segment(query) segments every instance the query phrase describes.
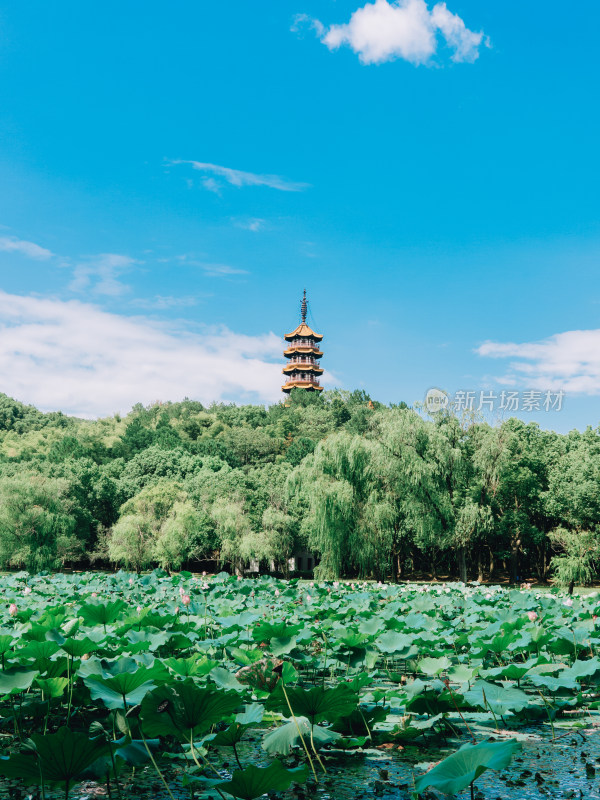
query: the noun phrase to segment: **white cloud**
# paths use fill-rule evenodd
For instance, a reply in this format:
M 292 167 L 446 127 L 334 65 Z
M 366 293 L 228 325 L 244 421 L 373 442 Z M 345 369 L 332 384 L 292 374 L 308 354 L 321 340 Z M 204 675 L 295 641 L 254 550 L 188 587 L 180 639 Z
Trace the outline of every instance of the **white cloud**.
M 294 22 L 291 28 L 291 31 L 297 33 L 301 33 L 303 28 L 307 26 L 315 31 L 318 37 L 322 38 L 326 32 L 326 28 L 319 20 L 312 18 L 306 14 L 296 14 L 294 18 Z
M 204 187 L 211 191 L 219 193 L 222 185 L 216 178 L 239 188 L 247 186 L 264 186 L 282 191 L 295 192 L 308 188 L 309 184 L 289 181 L 279 175 L 259 174 L 234 169 L 210 163 L 190 160 L 175 160 L 168 163 L 172 165 L 189 165 L 195 170 L 210 174 L 202 179 Z
M 248 271 L 240 268 L 236 268 L 225 264 L 213 263 L 197 263 L 203 270 L 206 276 L 211 277 L 228 277 L 236 275 L 244 275 L 249 274 Z
M 130 302 L 133 306 L 146 309 L 159 310 L 188 307 L 193 306 L 197 304 L 197 297 L 193 296 L 182 296 L 178 297 L 172 296 L 156 295 L 151 298 L 138 298 Z
M 127 411 L 137 402 L 150 403 L 158 399 L 175 401 L 187 396 L 206 403 L 234 397 L 263 402 L 277 401 L 281 396 L 281 364 L 267 362 L 269 358 L 282 358 L 282 341 L 272 333 L 254 337 L 236 334 L 225 328 L 206 328 L 202 334 L 172 329 L 139 317 L 126 317 L 109 313 L 87 303 L 13 295 L 0 291 L 0 370 L 3 392 L 44 409 L 58 409 L 81 416 L 92 417 Z
M 322 42 L 331 50 L 347 45 L 358 55 L 361 62 L 367 64 L 375 64 L 401 58 L 415 64 L 427 63 L 437 51 L 439 34 L 453 51 L 452 60 L 472 62 L 478 58 L 480 45 L 483 39 L 483 33 L 470 31 L 459 16 L 450 12 L 444 2 L 437 3 L 430 11 L 425 0 L 376 0 L 356 10 L 347 24 L 332 25 L 328 29 L 316 20 L 310 21 Z M 304 14 L 297 22 L 308 21 Z
M 211 177 L 203 177 L 202 180 L 202 184 L 205 189 L 214 193 L 220 196 L 221 194 L 221 185 L 218 181 Z M 194 182 L 188 179 L 188 186 L 191 188 Z
M 0 251 L 18 253 L 30 258 L 37 260 L 47 260 L 53 256 L 51 251 L 36 244 L 25 240 L 21 240 L 14 237 L 0 237 Z
M 448 45 L 454 52 L 451 58 L 456 62 L 474 62 L 479 56 L 479 47 L 483 39 L 483 32 L 474 32 L 466 28 L 464 21 L 456 14 L 450 13 L 444 1 L 435 5 L 431 13 L 431 20 L 433 24 L 442 34 Z
M 85 263 L 79 264 L 74 268 L 72 281 L 69 285 L 69 289 L 74 292 L 85 292 L 90 290 L 97 294 L 119 296 L 130 289 L 118 279 L 121 273 L 137 262 L 128 256 L 108 253 L 89 258 Z
M 541 341 L 525 343 L 503 343 L 487 341 L 475 350 L 479 355 L 499 359 L 516 359 L 509 363 L 507 374 L 499 379 L 502 383 L 513 385 L 526 383 L 528 388 L 541 389 L 563 390 L 568 393 L 594 395 L 600 394 L 600 329 L 596 330 L 578 330 L 559 333 Z
M 262 231 L 265 227 L 265 220 L 261 218 L 250 218 L 248 219 L 235 221 L 235 225 L 240 228 L 254 232 Z

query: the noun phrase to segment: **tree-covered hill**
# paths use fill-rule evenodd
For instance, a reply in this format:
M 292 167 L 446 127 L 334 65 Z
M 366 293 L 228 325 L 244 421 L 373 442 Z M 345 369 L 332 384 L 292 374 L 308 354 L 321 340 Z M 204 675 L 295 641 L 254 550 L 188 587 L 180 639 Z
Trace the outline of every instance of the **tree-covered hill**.
M 0 394 L 0 566 L 50 569 L 70 564 L 121 564 L 138 569 L 157 564 L 169 569 L 211 558 L 230 568 L 244 569 L 251 561 L 286 573 L 290 556 L 303 549 L 315 553 L 321 577 L 354 576 L 397 579 L 416 571 L 486 579 L 504 568 L 514 582 L 531 575 L 546 580 L 552 568 L 563 582 L 593 580 L 600 546 L 600 428 L 560 435 L 513 418 L 496 427 L 443 412 L 430 421 L 404 405 L 384 408 L 362 392 L 329 391 L 320 396 L 295 389 L 288 403 L 270 406 L 203 405 L 193 401 L 134 407 L 129 415 L 90 421 L 39 411 Z

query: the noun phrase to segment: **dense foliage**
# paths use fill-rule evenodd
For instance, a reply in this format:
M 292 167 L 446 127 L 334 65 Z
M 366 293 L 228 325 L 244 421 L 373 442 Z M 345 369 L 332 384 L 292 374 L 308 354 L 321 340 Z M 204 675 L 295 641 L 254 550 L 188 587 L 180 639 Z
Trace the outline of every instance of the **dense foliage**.
M 503 569 L 514 583 L 532 576 L 544 581 L 552 571 L 563 584 L 595 579 L 600 546 L 600 428 L 560 435 L 512 418 L 495 427 L 474 418 L 460 419 L 444 411 L 430 420 L 404 405 L 387 407 L 372 402 L 364 392 L 326 392 L 321 397 L 295 389 L 289 402 L 265 407 L 218 404 L 207 408 L 193 401 L 134 408 L 128 416 L 89 421 L 40 412 L 0 394 L 0 566 L 33 570 L 94 562 L 140 570 L 157 565 L 170 570 L 211 558 L 228 569 L 241 571 L 251 565 L 288 574 L 290 556 L 302 551 L 316 554 L 318 577 L 401 578 L 413 572 L 491 580 Z
M 84 797 L 107 791 L 109 797 L 235 797 L 247 800 L 300 783 L 319 784 L 377 747 L 395 749 L 400 760 L 423 745 L 455 751 L 427 772 L 422 762 L 407 764 L 403 796 L 419 797 L 430 787 L 451 795 L 471 785 L 487 770 L 504 770 L 523 742 L 532 749 L 537 786 L 545 782 L 538 746 L 566 735 L 556 731 L 588 729 L 598 715 L 600 663 L 599 594 L 583 598 L 464 584 L 413 585 L 240 579 L 224 574 L 200 578 L 186 572 L 170 576 L 160 570 L 142 576 L 121 571 L 112 575 L 88 572 L 77 576 L 18 573 L 0 578 L 0 775 L 22 788 L 42 785 L 42 797 L 67 797 L 78 782 L 85 781 Z M 382 773 L 379 792 L 399 789 Z M 508 796 L 497 788 L 490 796 Z

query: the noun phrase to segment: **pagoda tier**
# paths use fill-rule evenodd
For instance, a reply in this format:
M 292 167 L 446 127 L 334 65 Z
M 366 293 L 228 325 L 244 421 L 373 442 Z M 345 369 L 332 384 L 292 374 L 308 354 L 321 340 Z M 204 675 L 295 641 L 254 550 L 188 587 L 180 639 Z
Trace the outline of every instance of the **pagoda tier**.
M 323 354 L 319 346 L 323 336 L 313 331 L 306 323 L 307 305 L 305 290 L 301 306 L 301 322 L 295 330 L 284 336 L 287 345 L 283 355 L 289 360 L 282 370 L 285 376 L 285 382 L 282 388 L 282 392 L 289 393 L 294 388 L 300 388 L 312 391 L 323 391 L 318 378 L 323 373 L 323 369 L 318 362 Z
M 320 358 L 323 354 L 316 344 L 310 344 L 308 340 L 305 339 L 295 343 L 291 343 L 289 347 L 284 350 L 284 356 L 290 359 L 296 356 Z
M 306 360 L 299 360 L 290 361 L 287 365 L 283 367 L 282 372 L 287 375 L 291 374 L 295 371 L 301 370 L 307 372 L 311 372 L 315 375 L 321 375 L 324 370 L 318 363 Z

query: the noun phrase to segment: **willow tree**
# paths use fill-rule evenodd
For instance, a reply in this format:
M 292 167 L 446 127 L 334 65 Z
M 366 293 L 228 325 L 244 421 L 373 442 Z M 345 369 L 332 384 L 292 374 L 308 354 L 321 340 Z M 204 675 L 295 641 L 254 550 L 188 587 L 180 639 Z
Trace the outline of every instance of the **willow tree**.
M 64 479 L 50 479 L 34 473 L 0 477 L 0 566 L 24 567 L 32 572 L 52 568 L 57 568 L 67 560 L 79 557 L 83 550 L 83 543 L 78 541 L 74 533 L 76 523 L 71 502 L 68 497 L 69 484 Z
M 121 517 L 112 528 L 108 542 L 108 556 L 111 561 L 124 564 L 128 568 L 135 569 L 138 573 L 149 566 L 152 562 L 154 557 L 154 549 L 156 532 L 149 517 L 140 513 L 128 513 Z
M 560 552 L 552 558 L 551 562 L 557 581 L 573 590 L 574 584 L 588 583 L 597 575 L 597 565 L 600 561 L 600 429 L 587 428 L 583 433 L 572 431 L 562 440 L 562 450 L 551 461 L 548 468 L 548 490 L 544 497 L 546 511 L 553 519 L 563 522 L 550 531 L 549 538 L 553 546 Z
M 291 515 L 280 509 L 271 506 L 266 508 L 262 516 L 262 530 L 253 530 L 248 524 L 237 530 L 231 544 L 225 552 L 232 552 L 240 563 L 247 563 L 253 560 L 257 561 L 260 567 L 264 566 L 268 567 L 272 561 L 276 569 L 288 575 L 289 571 L 289 560 L 294 552 L 296 522 Z M 226 517 L 231 520 L 231 516 Z
M 189 500 L 176 502 L 161 527 L 153 547 L 153 559 L 164 569 L 180 569 L 183 563 L 193 558 L 205 558 L 210 556 L 215 547 L 214 523 L 207 513 L 195 507 Z
M 293 494 L 300 491 L 308 506 L 308 547 L 319 554 L 320 562 L 314 573 L 321 578 L 336 578 L 356 571 L 362 577 L 383 577 L 390 566 L 394 508 L 387 491 L 382 470 L 383 452 L 380 445 L 359 436 L 340 432 L 330 436 L 319 444 L 314 453 L 306 457 L 288 479 L 288 493 Z
M 564 588 L 568 587 L 569 594 L 573 593 L 575 584 L 589 585 L 597 574 L 596 565 L 600 557 L 600 540 L 597 533 L 593 531 L 570 530 L 563 527 L 558 527 L 549 533 L 551 542 L 559 549 L 559 553 L 553 557 L 551 563 L 557 583 Z
M 293 555 L 296 542 L 295 533 L 297 525 L 293 516 L 283 509 L 270 506 L 263 511 L 261 537 L 264 541 L 268 549 L 268 559 L 273 561 L 276 567 L 287 575 L 289 570 L 289 560 Z
M 490 483 L 490 503 L 494 517 L 495 547 L 501 551 L 508 553 L 510 578 L 513 584 L 523 579 L 522 570 L 523 555 L 532 551 L 538 554 L 538 574 L 541 579 L 545 574 L 547 532 L 552 527 L 544 504 L 548 487 L 548 466 L 554 450 L 555 433 L 541 431 L 536 423 L 526 424 L 516 419 L 510 419 L 494 430 L 491 437 L 496 439 L 488 455 L 494 463 L 491 471 L 497 475 Z
M 240 543 L 242 539 L 252 533 L 251 526 L 242 501 L 237 499 L 218 498 L 210 509 L 210 516 L 214 522 L 219 546 L 219 556 L 221 561 L 231 563 L 236 573 L 241 575 L 243 564 L 243 559 L 240 553 Z
M 388 456 L 387 472 L 397 507 L 396 524 L 398 531 L 397 572 L 401 572 L 401 562 L 406 553 L 406 542 L 412 543 L 422 552 L 430 554 L 431 575 L 436 576 L 436 557 L 452 552 L 460 579 L 467 582 L 469 553 L 477 552 L 478 577 L 482 578 L 481 543 L 493 528 L 493 519 L 487 487 L 491 479 L 487 477 L 477 459 L 478 450 L 488 443 L 489 426 L 478 424 L 471 419 L 461 419 L 449 412 L 436 414 L 433 420 L 425 420 L 412 410 L 399 408 L 387 411 L 376 419 L 372 434 L 381 444 Z
M 435 574 L 435 555 L 454 543 L 455 515 L 453 504 L 458 496 L 456 485 L 464 465 L 462 452 L 448 435 L 448 431 L 441 425 L 423 420 L 416 412 L 406 409 L 395 409 L 376 418 L 372 435 L 378 440 L 384 452 L 391 497 L 395 498 L 396 558 L 395 573 L 400 573 L 407 546 L 412 542 L 423 552 L 430 552 L 432 573 Z M 458 438 L 460 433 L 453 431 Z

